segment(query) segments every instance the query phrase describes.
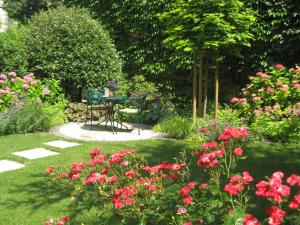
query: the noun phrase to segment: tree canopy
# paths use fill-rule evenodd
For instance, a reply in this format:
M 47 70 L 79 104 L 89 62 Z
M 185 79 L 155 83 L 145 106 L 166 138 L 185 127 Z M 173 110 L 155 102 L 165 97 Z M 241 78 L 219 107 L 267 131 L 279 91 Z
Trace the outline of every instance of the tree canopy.
M 163 43 L 170 44 L 178 50 L 182 50 L 186 52 L 194 52 L 199 49 L 211 49 L 215 50 L 228 49 L 238 46 L 249 46 L 251 41 L 254 37 L 251 30 L 256 20 L 254 11 L 244 5 L 242 1 L 236 0 L 205 0 L 201 1 L 197 0 L 177 0 L 170 4 L 170 9 L 160 14 L 159 17 L 166 27 L 165 32 L 168 36 Z

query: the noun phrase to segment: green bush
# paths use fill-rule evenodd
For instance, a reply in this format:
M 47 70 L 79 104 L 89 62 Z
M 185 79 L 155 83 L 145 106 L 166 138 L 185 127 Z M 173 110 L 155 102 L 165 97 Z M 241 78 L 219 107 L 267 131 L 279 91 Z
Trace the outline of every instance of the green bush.
M 255 136 L 258 141 L 267 141 L 287 143 L 300 143 L 300 117 L 298 116 L 292 116 L 288 118 L 285 118 L 280 121 L 275 121 L 267 115 L 260 115 L 256 120 L 254 123 L 252 123 L 250 127 Z
M 28 29 L 24 26 L 19 25 L 15 24 L 9 28 L 6 32 L 0 33 L 0 71 L 3 72 L 15 71 L 17 72 L 24 73 L 27 71 L 28 61 L 28 49 L 25 40 L 28 34 Z
M 155 124 L 154 130 L 158 132 L 161 132 L 167 135 L 167 137 L 179 139 L 183 139 L 188 137 L 191 135 L 192 129 L 192 120 L 186 117 L 181 116 L 177 115 L 172 115 L 164 118 L 156 125 Z
M 19 102 L 10 106 L 10 108 L 5 111 L 1 112 L 0 117 L 1 117 L 0 122 L 0 135 L 36 132 L 43 131 L 47 131 L 53 126 L 60 125 L 66 121 L 66 117 L 64 113 L 55 106 L 47 106 L 35 102 L 29 101 L 27 102 Z
M 244 127 L 245 123 L 240 119 L 239 115 L 239 111 L 233 109 L 227 106 L 222 106 L 224 107 L 219 107 L 218 114 L 218 118 L 217 122 L 215 121 L 213 113 L 209 113 L 205 118 L 198 118 L 196 122 L 193 127 L 193 131 L 194 139 L 216 140 L 221 133 L 225 128 L 229 126 L 236 127 Z
M 25 99 L 28 101 L 40 101 L 50 106 L 55 105 L 58 109 L 63 110 L 67 105 L 67 101 L 64 96 L 61 89 L 60 85 L 60 81 L 53 78 L 49 79 L 41 79 L 43 80 L 36 79 L 34 75 L 30 73 L 24 76 L 20 76 L 14 72 L 8 72 L 10 73 L 0 75 L 0 111 L 4 110 L 10 107 L 10 105 L 17 101 L 21 101 Z
M 29 26 L 30 34 L 28 40 L 30 52 L 29 58 L 30 62 L 30 68 L 37 76 L 44 77 L 54 77 L 62 81 L 64 90 L 68 97 L 74 100 L 80 100 L 82 89 L 86 87 L 91 87 L 104 88 L 108 80 L 112 80 L 119 82 L 124 77 L 121 71 L 122 62 L 109 35 L 105 30 L 100 22 L 92 18 L 88 11 L 84 9 L 59 7 L 35 15 L 29 22 Z

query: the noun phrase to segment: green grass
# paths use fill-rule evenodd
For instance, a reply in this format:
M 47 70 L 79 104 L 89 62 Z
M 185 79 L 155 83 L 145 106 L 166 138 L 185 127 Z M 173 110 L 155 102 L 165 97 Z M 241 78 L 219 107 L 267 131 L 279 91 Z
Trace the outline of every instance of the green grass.
M 50 218 L 55 218 L 70 213 L 68 207 L 70 196 L 63 194 L 58 187 L 54 186 L 53 183 L 47 181 L 44 171 L 50 165 L 68 165 L 76 160 L 78 162 L 87 159 L 89 151 L 96 146 L 100 147 L 105 153 L 112 153 L 124 148 L 129 149 L 135 149 L 138 155 L 143 155 L 151 164 L 159 163 L 164 159 L 170 160 L 177 155 L 179 151 L 192 149 L 192 146 L 183 141 L 151 141 L 129 142 L 77 142 L 83 145 L 63 150 L 47 146 L 47 149 L 56 151 L 61 154 L 41 159 L 28 160 L 11 154 L 12 152 L 31 149 L 31 148 L 46 147 L 41 143 L 54 140 L 64 140 L 55 136 L 41 133 L 42 134 L 14 135 L 0 137 L 0 159 L 7 159 L 16 161 L 25 164 L 25 168 L 19 170 L 0 173 L 0 225 L 33 225 L 44 224 L 45 219 Z M 77 224 L 82 224 L 79 222 L 84 221 L 86 225 L 92 225 L 93 213 L 84 212 L 80 212 L 73 221 Z
M 12 152 L 30 149 L 40 147 L 46 147 L 41 143 L 54 140 L 64 140 L 53 135 L 40 133 L 41 134 L 16 135 L 4 136 L 0 137 L 0 159 L 7 159 L 26 164 L 25 168 L 19 170 L 2 173 L 0 175 L 0 225 L 34 225 L 43 224 L 46 218 L 56 218 L 61 216 L 67 214 L 72 215 L 72 224 L 80 224 L 85 221 L 85 225 L 100 225 L 95 221 L 96 211 L 82 211 L 71 214 L 71 209 L 68 207 L 70 199 L 69 194 L 62 193 L 59 187 L 52 183 L 47 181 L 47 177 L 44 174 L 45 169 L 50 165 L 68 165 L 72 162 L 76 161 L 78 162 L 87 159 L 88 153 L 93 147 L 97 146 L 107 153 L 112 153 L 124 148 L 135 149 L 137 154 L 142 155 L 152 164 L 159 163 L 164 160 L 171 160 L 184 150 L 193 150 L 193 144 L 183 141 L 170 141 L 166 140 L 131 142 L 79 142 L 83 145 L 63 150 L 46 146 L 48 149 L 58 151 L 59 155 L 49 157 L 41 159 L 29 160 L 18 157 L 11 154 Z M 271 175 L 275 171 L 281 170 L 288 174 L 293 172 L 300 173 L 300 145 L 295 144 L 291 145 L 275 144 L 252 144 L 247 146 L 246 153 L 249 157 L 240 163 L 238 170 L 242 171 L 247 170 L 254 175 L 257 181 Z M 201 172 L 201 168 L 195 167 L 197 173 Z

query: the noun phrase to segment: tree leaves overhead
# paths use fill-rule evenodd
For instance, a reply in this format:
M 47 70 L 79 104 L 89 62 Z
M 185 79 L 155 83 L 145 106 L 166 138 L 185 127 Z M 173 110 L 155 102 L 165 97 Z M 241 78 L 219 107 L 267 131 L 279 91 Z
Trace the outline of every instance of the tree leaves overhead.
M 220 50 L 240 46 L 250 46 L 250 42 L 254 37 L 251 30 L 256 21 L 256 19 L 254 11 L 244 5 L 241 1 L 233 0 L 205 0 L 201 1 L 197 0 L 175 0 L 171 5 L 170 10 L 158 14 L 158 16 L 165 25 L 165 32 L 168 36 L 164 41 L 164 43 L 171 45 L 177 50 L 188 52 L 194 52 L 200 49 L 207 49 Z

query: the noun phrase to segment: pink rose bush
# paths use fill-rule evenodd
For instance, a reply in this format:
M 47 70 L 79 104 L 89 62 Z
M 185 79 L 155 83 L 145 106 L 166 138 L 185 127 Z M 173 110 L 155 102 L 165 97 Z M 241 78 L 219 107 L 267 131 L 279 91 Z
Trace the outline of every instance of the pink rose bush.
M 250 83 L 246 87 L 242 89 L 242 97 L 240 98 L 234 97 L 230 100 L 234 107 L 240 110 L 242 116 L 247 117 L 251 122 L 256 117 L 263 114 L 270 116 L 271 115 L 278 119 L 291 115 L 296 114 L 298 109 L 297 104 L 300 98 L 300 68 L 295 68 L 287 69 L 283 64 L 276 64 L 275 66 L 270 68 L 267 72 L 258 72 L 253 76 L 249 76 Z
M 80 206 L 82 202 L 97 207 L 100 213 L 105 213 L 119 219 L 125 224 L 226 224 L 261 225 L 259 224 L 280 225 L 291 218 L 287 215 L 297 216 L 300 203 L 300 175 L 294 174 L 286 178 L 282 172 L 274 172 L 272 176 L 266 180 L 256 181 L 249 171 L 236 172 L 235 167 L 238 160 L 244 159 L 245 152 L 243 146 L 248 134 L 247 128 L 236 128 L 228 126 L 224 129 L 216 140 L 201 145 L 193 152 L 191 161 L 187 161 L 187 155 L 183 153 L 181 157 L 175 162 L 171 163 L 164 161 L 156 165 L 150 165 L 142 158 L 136 156 L 134 150 L 128 149 L 123 149 L 111 155 L 104 154 L 99 148 L 94 148 L 89 154 L 89 158 L 81 162 L 75 162 L 68 166 L 49 166 L 46 170 L 50 182 L 54 182 L 61 186 L 63 190 L 71 190 L 72 202 Z M 251 200 L 251 195 L 271 203 L 265 208 L 266 223 L 262 223 L 263 219 L 247 213 L 249 204 Z M 195 176 L 191 176 L 189 166 L 192 164 L 196 166 L 199 173 Z

